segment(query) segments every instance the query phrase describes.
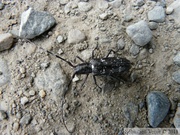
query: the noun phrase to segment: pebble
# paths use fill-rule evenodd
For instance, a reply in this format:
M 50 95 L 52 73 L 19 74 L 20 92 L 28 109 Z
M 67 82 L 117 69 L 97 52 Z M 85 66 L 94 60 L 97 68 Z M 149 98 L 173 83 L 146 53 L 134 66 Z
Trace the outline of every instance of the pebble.
M 43 69 L 45 69 L 49 67 L 50 63 L 48 62 L 44 62 L 40 64 L 40 67 Z
M 23 126 L 30 124 L 31 120 L 32 120 L 32 116 L 30 114 L 26 114 L 20 119 L 20 123 L 22 127 Z
M 143 6 L 145 2 L 143 1 L 145 0 L 137 0 L 135 4 L 139 7 Z
M 76 82 L 80 80 L 79 79 L 76 74 L 75 76 L 72 81 L 72 82 Z
M 107 13 L 103 13 L 99 15 L 100 19 L 105 20 L 108 18 L 108 14 Z
M 180 103 L 178 103 L 177 108 L 174 119 L 173 120 L 174 125 L 178 131 L 179 134 L 180 132 Z
M 60 2 L 59 0 L 60 4 L 64 5 L 68 3 L 70 1 L 68 0 L 60 0 Z
M 0 121 L 7 119 L 7 115 L 5 111 L 1 110 L 0 111 Z
M 134 56 L 138 55 L 140 51 L 140 50 L 139 46 L 138 46 L 134 44 L 130 47 L 130 53 Z
M 24 105 L 29 102 L 28 98 L 26 97 L 22 97 L 21 100 L 21 104 Z
M 22 38 L 32 39 L 33 38 L 40 35 L 51 28 L 51 27 L 55 25 L 56 21 L 53 16 L 49 13 L 44 11 L 36 11 L 32 8 L 29 8 L 28 10 L 22 13 L 21 17 L 21 21 L 19 33 L 19 36 Z
M 127 14 L 124 16 L 124 20 L 127 22 L 129 22 L 133 20 L 133 16 L 131 14 Z
M 114 1 L 110 1 L 109 4 L 114 8 L 120 8 L 120 7 L 122 4 L 122 0 L 112 0 Z
M 180 66 L 180 53 L 179 51 L 173 59 L 174 63 L 179 66 Z
M 92 9 L 92 5 L 90 3 L 86 2 L 79 2 L 78 4 L 78 8 L 80 11 L 87 12 L 91 10 Z
M 129 126 L 127 127 L 133 127 L 133 124 L 137 117 L 138 113 L 138 106 L 131 102 L 127 104 L 123 107 L 123 112 L 125 117 L 128 121 L 129 122 Z
M 166 14 L 169 15 L 173 13 L 174 9 L 171 7 L 167 7 L 166 10 Z
M 117 48 L 121 50 L 123 50 L 125 46 L 125 43 L 123 39 L 122 38 L 118 40 L 117 43 Z
M 153 21 L 159 23 L 161 23 L 165 21 L 165 12 L 163 7 L 161 6 L 155 6 L 153 9 L 148 12 L 148 17 L 149 21 Z
M 1 11 L 4 7 L 4 3 L 0 2 L 0 9 Z
M 19 123 L 18 122 L 14 122 L 13 125 L 13 129 L 14 131 L 18 131 L 19 127 Z
M 67 82 L 67 78 L 65 74 L 64 73 L 64 72 L 60 66 L 61 65 L 57 62 L 54 62 L 50 64 L 49 69 L 48 67 L 45 71 L 43 70 L 37 74 L 35 79 L 34 82 L 35 80 L 35 85 L 36 85 L 38 89 L 42 90 L 46 90 L 47 92 L 49 91 L 55 100 L 60 97 L 65 93 L 67 89 L 66 90 L 67 86 L 66 88 Z
M 62 43 L 64 41 L 64 37 L 60 35 L 57 37 L 57 42 L 60 43 Z
M 149 93 L 148 94 L 146 98 L 148 110 L 148 120 L 150 125 L 154 128 L 158 126 L 164 119 L 168 113 L 168 112 L 170 108 L 170 102 L 166 95 L 163 93 L 159 91 L 153 91 Z
M 148 26 L 146 22 L 142 20 L 143 21 L 140 21 L 127 27 L 126 32 L 131 38 L 135 43 L 135 44 L 141 46 L 145 46 L 149 41 L 150 43 L 150 41 L 152 37 L 152 33 Z
M 156 30 L 158 27 L 158 23 L 154 22 L 149 22 L 149 24 L 148 24 L 150 29 L 152 30 Z
M 177 83 L 180 84 L 180 70 L 177 70 L 179 71 L 175 71 L 172 75 L 172 79 Z
M 84 41 L 86 37 L 84 33 L 77 29 L 73 29 L 69 31 L 68 36 L 68 43 L 70 44 L 74 44 L 79 43 Z
M 7 61 L 1 58 L 0 59 L 0 73 L 1 71 L 0 80 L 0 86 L 2 86 L 6 84 L 10 81 L 10 74 L 9 69 L 7 63 Z
M 12 47 L 11 46 L 13 45 L 13 37 L 11 33 L 6 33 L 4 34 L 0 34 L 0 52 L 8 49 Z
M 105 10 L 109 7 L 109 5 L 107 1 L 99 1 L 98 6 L 98 8 L 104 11 Z
M 39 92 L 39 96 L 42 98 L 43 98 L 47 95 L 46 94 L 44 90 L 40 90 Z

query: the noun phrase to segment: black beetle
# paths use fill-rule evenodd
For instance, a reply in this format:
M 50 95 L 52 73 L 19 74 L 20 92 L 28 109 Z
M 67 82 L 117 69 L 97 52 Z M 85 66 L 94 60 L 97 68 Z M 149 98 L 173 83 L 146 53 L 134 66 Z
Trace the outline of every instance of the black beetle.
M 71 83 L 73 78 L 76 76 L 74 75 L 82 74 L 86 74 L 86 79 L 85 77 L 84 81 L 81 86 L 82 87 L 87 79 L 89 74 L 91 73 L 93 74 L 93 78 L 96 85 L 97 86 L 101 89 L 101 87 L 97 84 L 96 80 L 96 76 L 109 76 L 115 78 L 120 75 L 124 73 L 124 72 L 128 72 L 131 67 L 131 62 L 125 58 L 115 57 L 108 57 L 111 52 L 116 52 L 112 50 L 111 49 L 105 58 L 94 58 L 94 51 L 97 47 L 93 50 L 92 55 L 92 60 L 91 58 L 90 62 L 85 62 L 84 60 L 77 56 L 78 60 L 79 58 L 81 62 L 82 60 L 82 63 L 75 66 L 70 62 L 63 58 L 58 55 L 55 54 L 49 51 L 47 51 L 48 53 L 53 55 L 69 64 L 74 69 L 74 73 L 68 85 L 68 88 Z

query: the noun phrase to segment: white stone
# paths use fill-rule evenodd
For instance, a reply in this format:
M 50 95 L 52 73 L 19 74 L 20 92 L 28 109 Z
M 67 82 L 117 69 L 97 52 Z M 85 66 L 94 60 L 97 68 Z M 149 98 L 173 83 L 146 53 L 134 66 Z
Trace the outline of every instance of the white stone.
M 39 91 L 39 96 L 43 98 L 47 95 L 46 94 L 44 90 L 40 90 L 42 91 Z
M 171 7 L 167 7 L 166 10 L 166 14 L 168 15 L 173 13 L 174 9 Z
M 86 38 L 84 33 L 77 29 L 73 29 L 69 31 L 68 36 L 68 43 L 70 44 L 74 44 L 79 43 L 84 41 L 85 39 Z
M 108 17 L 107 13 L 103 13 L 99 15 L 100 19 L 105 20 L 108 18 Z
M 26 97 L 22 97 L 21 100 L 21 104 L 24 105 L 29 102 L 28 98 Z

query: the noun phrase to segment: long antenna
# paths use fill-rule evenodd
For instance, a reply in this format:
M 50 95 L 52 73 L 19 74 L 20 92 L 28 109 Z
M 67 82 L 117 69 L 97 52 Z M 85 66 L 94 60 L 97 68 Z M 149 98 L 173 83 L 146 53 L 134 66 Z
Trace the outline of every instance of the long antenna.
M 46 50 L 48 53 L 64 61 L 72 67 L 75 67 L 72 63 L 61 57 L 60 56 L 53 53 L 47 50 Z

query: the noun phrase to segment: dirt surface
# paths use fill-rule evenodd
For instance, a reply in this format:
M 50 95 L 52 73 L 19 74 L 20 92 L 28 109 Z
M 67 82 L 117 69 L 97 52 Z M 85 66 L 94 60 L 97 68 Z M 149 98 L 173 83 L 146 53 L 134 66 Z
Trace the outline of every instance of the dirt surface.
M 148 127 L 147 112 L 145 99 L 148 92 L 155 90 L 164 92 L 169 98 L 177 96 L 180 92 L 176 90 L 180 87 L 172 79 L 172 73 L 179 68 L 173 64 L 172 58 L 179 49 L 180 35 L 177 29 L 179 24 L 169 21 L 170 16 L 166 16 L 166 22 L 158 24 L 158 28 L 152 31 L 153 37 L 150 43 L 145 47 L 140 47 L 140 53 L 135 57 L 130 54 L 129 50 L 133 42 L 126 33 L 126 27 L 139 21 L 145 19 L 148 23 L 147 13 L 153 6 L 153 4 L 145 4 L 137 10 L 133 8 L 133 1 L 124 1 L 120 8 L 115 8 L 111 6 L 104 11 L 99 9 L 97 0 L 89 0 L 93 8 L 87 12 L 78 12 L 77 8 L 72 9 L 70 14 L 65 14 L 64 9 L 65 5 L 60 4 L 59 0 L 48 1 L 44 0 L 32 1 L 25 0 L 23 1 L 5 1 L 4 9 L 0 10 L 0 33 L 5 33 L 13 29 L 18 29 L 20 25 L 20 15 L 30 6 L 39 11 L 48 11 L 55 17 L 57 25 L 43 34 L 30 41 L 16 38 L 12 48 L 6 51 L 0 52 L 0 57 L 6 59 L 11 76 L 10 82 L 0 88 L 0 93 L 1 109 L 5 110 L 8 116 L 7 119 L 0 121 L 0 130 L 1 134 L 10 134 L 14 135 L 27 134 L 31 135 L 36 134 L 42 135 L 46 134 L 57 135 L 68 133 L 62 122 L 62 116 L 61 99 L 54 101 L 50 91 L 44 90 L 47 95 L 43 98 L 39 96 L 39 89 L 35 86 L 33 81 L 37 74 L 43 70 L 40 67 L 41 63 L 46 62 L 51 63 L 55 61 L 59 63 L 69 79 L 70 79 L 74 71 L 67 64 L 53 56 L 49 55 L 43 50 L 40 47 L 58 54 L 60 48 L 63 52 L 62 57 L 76 64 L 82 63 L 74 57 L 79 56 L 88 62 L 91 57 L 92 51 L 98 43 L 99 49 L 95 51 L 95 56 L 99 58 L 106 56 L 110 49 L 117 50 L 117 40 L 122 38 L 125 42 L 125 48 L 116 54 L 119 57 L 125 57 L 133 63 L 130 72 L 137 76 L 134 82 L 131 82 L 130 76 L 127 82 L 121 82 L 114 88 L 114 83 L 108 82 L 101 77 L 97 77 L 98 84 L 102 87 L 106 87 L 103 91 L 97 88 L 92 78 L 91 74 L 82 90 L 79 90 L 85 76 L 78 74 L 79 81 L 73 83 L 65 98 L 66 102 L 64 106 L 64 119 L 69 130 L 74 130 L 74 134 L 118 134 L 123 128 L 128 127 L 128 122 L 123 113 L 123 107 L 127 104 L 131 102 L 137 105 L 144 104 L 145 107 L 139 108 L 138 114 L 132 127 Z M 57 43 L 57 37 L 60 35 L 67 37 L 69 31 L 75 28 L 80 30 L 86 35 L 86 39 L 83 43 L 75 44 L 68 44 L 67 39 L 62 43 Z M 159 127 L 170 127 L 173 123 L 169 114 Z M 31 118 L 30 122 L 22 126 L 19 121 L 26 114 L 30 114 Z M 106 20 L 101 20 L 98 16 L 106 11 L 113 14 Z M 124 21 L 124 15 L 127 10 L 132 14 L 133 20 L 128 22 Z M 30 100 L 26 105 L 22 105 L 20 99 L 25 96 Z M 29 95 L 30 90 L 35 92 L 34 96 Z M 165 3 L 168 5 L 174 1 L 169 0 Z M 150 48 L 153 52 L 149 53 Z M 73 2 L 78 4 L 78 1 Z M 25 72 L 21 71 L 25 69 Z

